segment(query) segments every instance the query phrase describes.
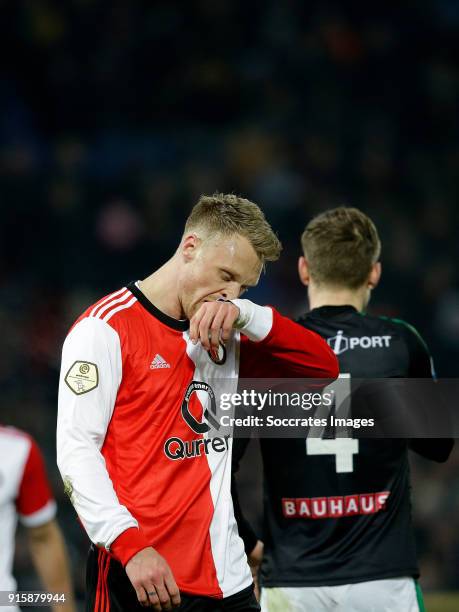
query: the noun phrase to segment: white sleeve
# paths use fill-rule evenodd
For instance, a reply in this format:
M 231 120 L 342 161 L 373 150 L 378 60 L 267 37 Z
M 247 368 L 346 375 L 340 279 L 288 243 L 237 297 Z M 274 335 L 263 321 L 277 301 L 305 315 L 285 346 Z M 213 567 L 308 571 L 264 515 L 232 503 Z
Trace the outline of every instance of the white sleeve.
M 59 388 L 57 432 L 57 463 L 68 494 L 91 540 L 108 549 L 113 541 L 125 530 L 139 525 L 126 507 L 120 504 L 107 471 L 104 458 L 100 452 L 113 411 L 122 375 L 122 365 L 120 341 L 117 332 L 105 322 L 100 319 L 88 317 L 79 322 L 68 335 L 63 347 Z
M 252 341 L 257 342 L 264 340 L 268 335 L 272 328 L 273 322 L 273 313 L 271 308 L 266 306 L 260 306 L 246 299 L 234 299 L 230 301 L 238 307 L 240 314 L 233 327 L 238 329 Z

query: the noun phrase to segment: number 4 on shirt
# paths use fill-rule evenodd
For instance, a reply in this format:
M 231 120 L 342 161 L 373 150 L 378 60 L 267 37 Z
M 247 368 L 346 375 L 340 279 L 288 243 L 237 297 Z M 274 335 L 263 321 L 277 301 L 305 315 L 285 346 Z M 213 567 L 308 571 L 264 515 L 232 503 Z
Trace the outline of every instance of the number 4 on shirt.
M 359 452 L 359 441 L 355 439 L 347 437 L 342 437 L 333 439 L 311 438 L 306 438 L 306 455 L 335 455 L 335 468 L 337 473 L 352 473 L 354 468 L 353 456 Z M 326 388 L 335 393 L 335 403 L 336 409 L 335 414 L 338 414 L 339 408 L 344 401 L 350 398 L 351 384 L 350 374 L 340 374 L 337 383 L 333 383 Z

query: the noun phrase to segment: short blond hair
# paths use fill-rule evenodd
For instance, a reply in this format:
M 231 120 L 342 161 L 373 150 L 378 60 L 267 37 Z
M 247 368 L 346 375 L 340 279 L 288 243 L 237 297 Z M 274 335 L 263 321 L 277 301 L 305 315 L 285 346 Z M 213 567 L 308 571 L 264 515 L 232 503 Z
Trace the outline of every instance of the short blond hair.
M 216 193 L 211 196 L 202 196 L 192 210 L 186 222 L 185 233 L 201 228 L 210 233 L 218 233 L 224 235 L 230 235 L 237 234 L 245 237 L 249 241 L 263 264 L 267 261 L 274 261 L 279 258 L 282 248 L 281 243 L 275 234 L 258 205 L 244 198 L 231 194 Z
M 306 227 L 302 235 L 301 240 L 304 256 L 308 263 L 311 279 L 318 284 L 356 289 L 362 286 L 368 278 L 373 264 L 378 261 L 381 251 L 381 245 L 377 230 L 371 219 L 361 211 L 356 208 L 346 207 L 339 207 L 324 212 L 313 218 Z

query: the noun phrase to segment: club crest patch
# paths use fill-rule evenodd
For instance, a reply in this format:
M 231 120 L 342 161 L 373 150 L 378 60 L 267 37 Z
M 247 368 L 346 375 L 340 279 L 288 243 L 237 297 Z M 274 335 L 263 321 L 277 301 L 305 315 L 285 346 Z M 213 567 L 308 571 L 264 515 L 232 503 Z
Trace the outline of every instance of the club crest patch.
M 223 343 L 220 342 L 218 350 L 218 354 L 216 354 L 211 350 L 207 351 L 210 359 L 216 364 L 219 365 L 223 365 L 226 361 L 226 348 Z
M 97 387 L 99 382 L 99 377 L 97 365 L 93 363 L 85 361 L 76 361 L 71 367 L 66 375 L 65 380 L 68 387 L 77 395 L 81 395 L 90 391 Z

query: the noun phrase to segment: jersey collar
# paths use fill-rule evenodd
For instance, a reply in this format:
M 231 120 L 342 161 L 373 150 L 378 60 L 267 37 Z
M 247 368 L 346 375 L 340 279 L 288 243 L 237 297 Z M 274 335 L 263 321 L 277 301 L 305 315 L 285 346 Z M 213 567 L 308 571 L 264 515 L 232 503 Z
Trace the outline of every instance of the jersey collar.
M 309 314 L 314 316 L 318 315 L 318 316 L 326 318 L 335 316 L 340 314 L 353 313 L 358 313 L 357 309 L 351 305 L 326 305 L 311 310 Z
M 174 318 L 159 310 L 144 294 L 137 286 L 135 282 L 133 281 L 127 285 L 127 287 L 145 309 L 157 319 L 172 329 L 179 331 L 187 331 L 189 327 L 189 322 L 187 319 L 179 320 Z

